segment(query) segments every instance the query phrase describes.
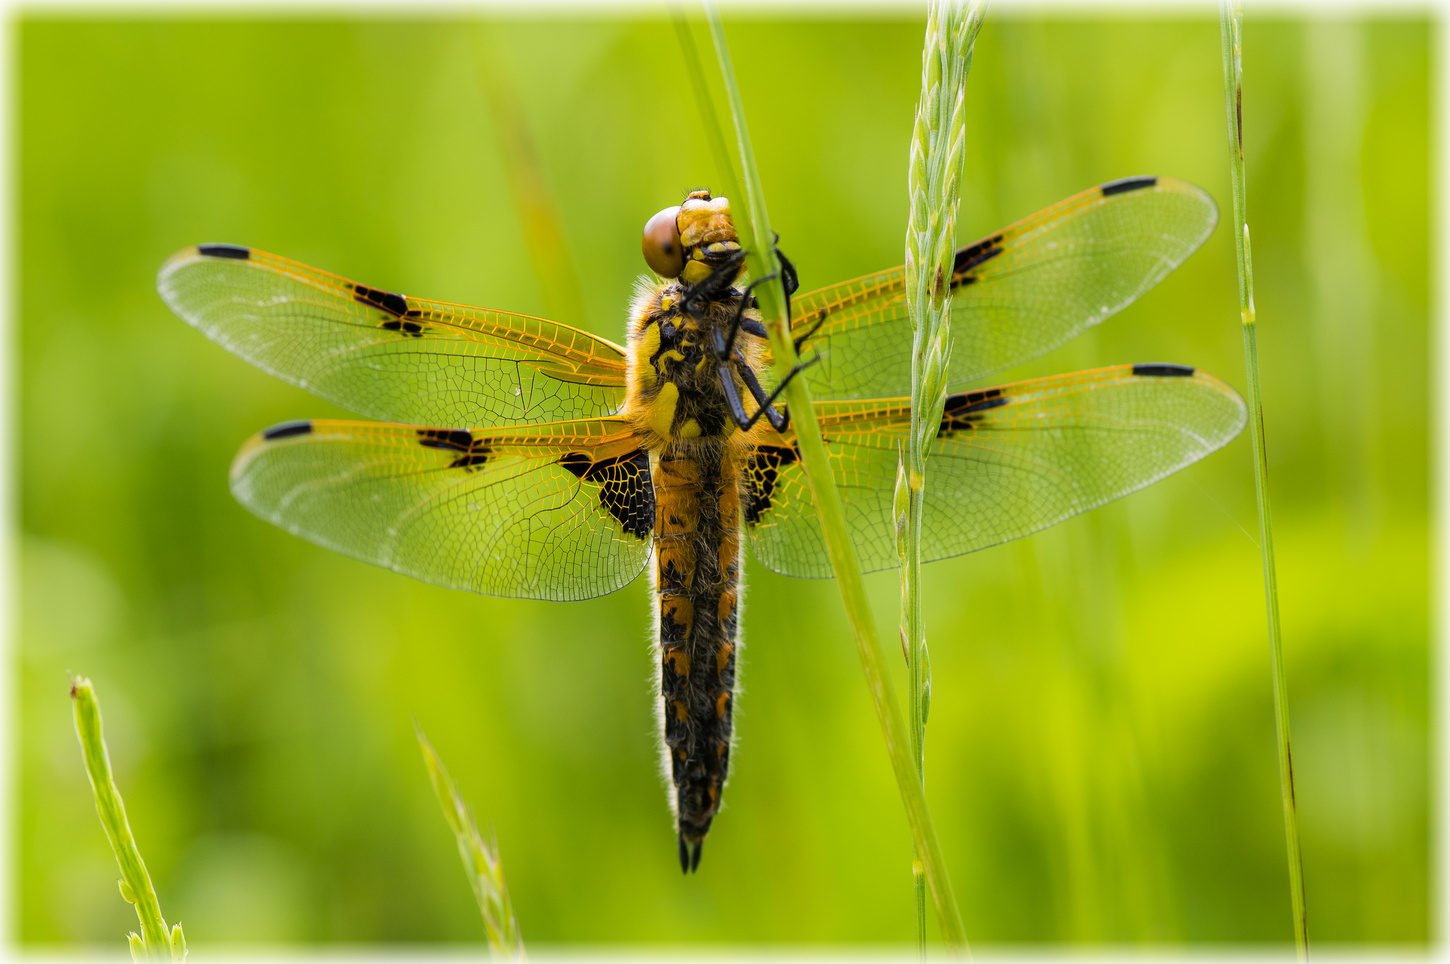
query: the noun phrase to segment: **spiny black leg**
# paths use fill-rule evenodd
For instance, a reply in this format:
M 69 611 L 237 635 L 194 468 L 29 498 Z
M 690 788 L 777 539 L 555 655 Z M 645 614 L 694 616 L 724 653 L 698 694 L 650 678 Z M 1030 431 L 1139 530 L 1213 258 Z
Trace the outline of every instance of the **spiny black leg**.
M 750 335 L 764 339 L 768 339 L 769 335 L 767 330 L 762 323 L 753 319 L 743 319 L 740 324 L 740 330 Z
M 739 272 L 739 267 L 744 259 L 744 251 L 737 250 L 732 252 L 713 270 L 711 274 L 697 283 L 686 288 L 682 297 L 682 309 L 695 316 L 699 304 L 707 304 L 721 299 L 730 291 Z
M 696 841 L 693 847 L 693 851 L 691 856 L 690 869 L 692 872 L 696 870 L 700 859 L 702 846 L 703 841 Z
M 775 410 L 769 403 L 763 388 L 752 368 L 737 355 L 739 370 L 742 378 L 758 406 L 758 412 L 765 412 L 770 423 L 776 431 L 784 431 L 788 423 L 788 416 Z
M 747 416 L 733 378 L 732 372 L 728 363 L 720 360 L 717 364 L 717 372 L 720 383 L 731 418 L 742 431 L 747 430 L 754 424 L 755 419 Z
M 734 388 L 732 374 L 725 362 L 718 365 L 719 375 L 733 418 L 742 431 L 748 431 L 762 415 L 768 415 L 770 423 L 777 431 L 782 431 L 788 426 L 788 413 L 778 413 L 773 407 L 773 403 L 796 376 L 819 360 L 818 356 L 811 360 L 794 366 L 779 386 L 763 401 L 755 414 L 745 420 L 743 406 L 739 401 L 738 393 Z M 754 374 L 745 377 L 748 386 Z M 749 367 L 742 364 L 744 370 L 749 372 Z
M 775 253 L 780 265 L 781 279 L 787 298 L 793 295 L 799 288 L 798 274 L 792 263 L 778 247 L 779 236 L 777 232 Z
M 753 290 L 758 286 L 776 277 L 774 272 L 750 283 L 743 291 L 735 313 L 728 327 L 728 334 L 724 337 L 722 345 L 721 339 L 716 338 L 717 359 L 723 360 L 728 358 L 733 350 L 738 331 L 746 324 L 744 313 L 751 304 Z M 761 336 L 765 336 L 765 329 L 757 323 Z
M 691 863 L 689 849 L 682 832 L 679 836 L 679 857 L 682 873 L 687 874 L 691 871 Z
M 825 322 L 827 318 L 827 313 L 823 310 L 820 316 L 812 327 L 806 332 L 794 339 L 794 343 L 795 351 L 799 354 L 802 346 L 806 341 L 816 334 Z

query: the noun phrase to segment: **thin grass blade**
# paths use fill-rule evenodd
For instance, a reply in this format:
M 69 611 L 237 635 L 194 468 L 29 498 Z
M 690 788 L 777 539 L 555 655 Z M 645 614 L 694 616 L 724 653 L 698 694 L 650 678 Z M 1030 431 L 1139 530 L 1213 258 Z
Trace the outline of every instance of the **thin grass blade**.
M 1248 407 L 1257 500 L 1261 554 L 1272 671 L 1281 792 L 1296 949 L 1300 962 L 1308 958 L 1307 915 L 1293 773 L 1287 685 L 1284 667 L 1263 422 L 1253 286 L 1251 247 L 1246 211 L 1246 185 L 1242 139 L 1242 4 L 1234 0 L 1221 0 L 1221 38 L 1230 149 L 1238 285 L 1245 356 Z
M 780 380 L 786 383 L 785 395 L 829 555 L 852 627 L 873 703 L 882 729 L 918 854 L 922 854 L 926 883 L 940 920 L 944 942 L 955 954 L 970 955 L 965 933 L 911 752 L 910 737 L 887 672 L 885 657 L 870 611 L 854 548 L 848 536 L 842 504 L 833 479 L 805 379 L 789 378 L 799 360 L 789 332 L 786 295 L 779 279 L 772 232 L 726 39 L 716 7 L 707 1 L 705 7 L 734 124 L 747 204 L 732 206 L 746 248 L 748 270 L 755 279 L 777 276 L 754 290 L 768 332 Z
M 415 731 L 431 782 L 446 821 L 455 837 L 460 857 L 482 915 L 491 950 L 496 956 L 515 961 L 527 960 L 520 930 L 508 891 L 496 841 L 484 838 L 477 828 L 473 815 L 425 734 L 415 723 Z

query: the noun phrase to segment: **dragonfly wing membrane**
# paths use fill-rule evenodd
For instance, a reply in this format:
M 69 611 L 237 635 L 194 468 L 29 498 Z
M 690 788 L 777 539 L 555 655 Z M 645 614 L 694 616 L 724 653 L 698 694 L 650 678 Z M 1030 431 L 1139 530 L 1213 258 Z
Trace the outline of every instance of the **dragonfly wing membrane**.
M 283 424 L 251 438 L 239 452 L 231 471 L 232 490 L 239 501 L 260 517 L 322 546 L 438 585 L 497 596 L 551 600 L 579 600 L 615 591 L 636 578 L 649 557 L 655 505 L 647 452 L 639 448 L 627 423 L 614 419 L 595 419 L 523 427 L 466 431 L 369 422 L 321 420 Z
M 611 415 L 618 411 L 624 396 L 625 355 L 620 347 L 586 332 L 531 316 L 424 300 L 370 287 L 266 252 L 228 245 L 203 245 L 182 250 L 161 268 L 157 288 L 170 309 L 222 346 L 263 369 L 353 411 L 380 419 L 429 425 L 526 424 Z
M 1060 345 L 1127 306 L 1152 288 L 1202 244 L 1216 224 L 1217 210 L 1208 194 L 1190 184 L 1170 178 L 1127 178 L 1084 191 L 957 251 L 951 280 L 954 347 L 949 369 L 950 388 L 1032 359 Z M 807 373 L 813 392 L 823 398 L 866 398 L 899 393 L 910 381 L 911 332 L 907 313 L 904 268 L 897 268 L 798 296 L 793 303 L 793 331 L 799 335 L 822 323 L 814 341 L 823 361 Z
M 1245 408 L 1235 392 L 1212 375 L 1177 365 L 1137 365 L 1094 370 L 951 395 L 928 460 L 922 548 L 923 562 L 950 557 L 1018 538 L 1140 489 L 1220 448 L 1238 434 L 1245 422 Z M 865 572 L 897 566 L 892 510 L 898 447 L 905 442 L 909 421 L 909 401 L 900 400 L 820 403 L 817 412 L 855 547 Z M 794 576 L 823 577 L 832 575 L 806 483 L 789 437 L 758 446 L 747 465 L 749 527 L 753 552 L 770 569 Z

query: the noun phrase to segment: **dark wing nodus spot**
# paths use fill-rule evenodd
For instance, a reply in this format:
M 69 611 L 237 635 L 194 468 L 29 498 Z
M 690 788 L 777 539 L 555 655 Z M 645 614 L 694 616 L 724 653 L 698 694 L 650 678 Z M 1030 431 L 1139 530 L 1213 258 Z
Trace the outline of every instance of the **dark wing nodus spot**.
M 1103 184 L 1101 190 L 1104 197 L 1109 197 L 1115 195 L 1134 191 L 1155 186 L 1157 182 L 1157 176 L 1140 176 L 1120 179 Z
M 314 428 L 310 420 L 300 420 L 281 423 L 262 431 L 263 438 L 269 441 L 289 437 L 310 434 Z
M 204 244 L 196 246 L 198 251 L 203 256 L 237 260 L 248 260 L 250 256 L 250 249 L 246 247 L 228 244 Z
M 409 315 L 407 300 L 403 295 L 381 289 L 370 288 L 363 285 L 350 285 L 353 291 L 354 300 L 366 305 L 380 309 L 399 318 Z
M 1196 370 L 1192 367 L 1168 363 L 1134 364 L 1132 371 L 1135 376 L 1162 377 L 1191 377 Z
M 971 427 L 975 423 L 981 421 L 981 412 L 1006 405 L 1010 398 L 1003 396 L 1000 387 L 985 390 L 954 394 L 947 396 L 939 429 L 939 435 L 948 436 L 957 431 Z
M 958 250 L 955 254 L 950 285 L 953 289 L 974 283 L 977 278 L 968 272 L 1000 254 L 1004 250 L 1002 243 L 1004 235 L 1000 233 Z
M 461 453 L 449 464 L 449 468 L 472 469 L 487 462 L 493 451 L 486 438 L 475 439 L 470 431 L 458 430 L 433 429 L 417 429 L 421 444 L 425 447 L 446 450 Z
M 569 452 L 558 460 L 559 464 L 583 481 L 602 484 L 599 497 L 601 503 L 621 525 L 625 532 L 643 539 L 652 533 L 655 521 L 655 503 L 647 452 L 641 448 L 624 455 L 596 462 L 583 452 Z
M 744 514 L 745 522 L 752 524 L 757 523 L 763 513 L 771 507 L 772 499 L 782 469 L 800 460 L 799 450 L 793 446 L 760 445 L 749 456 L 746 463 L 745 473 L 748 491 Z

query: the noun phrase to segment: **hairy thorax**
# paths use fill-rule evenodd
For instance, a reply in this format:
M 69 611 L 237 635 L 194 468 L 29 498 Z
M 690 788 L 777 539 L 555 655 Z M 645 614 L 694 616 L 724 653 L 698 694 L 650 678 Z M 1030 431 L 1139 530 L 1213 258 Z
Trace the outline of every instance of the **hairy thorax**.
M 721 453 L 745 444 L 747 439 L 732 419 L 718 373 L 713 331 L 725 337 L 743 296 L 738 281 L 722 298 L 697 305 L 689 314 L 681 309 L 686 286 L 676 281 L 662 283 L 641 281 L 631 309 L 628 364 L 629 402 L 625 412 L 648 449 L 657 453 L 667 448 L 682 452 Z M 739 332 L 732 347 L 752 370 L 759 372 L 765 356 L 765 345 L 758 337 Z M 747 387 L 738 374 L 731 375 L 740 396 L 750 398 Z M 743 318 L 759 322 L 759 312 L 749 307 Z

